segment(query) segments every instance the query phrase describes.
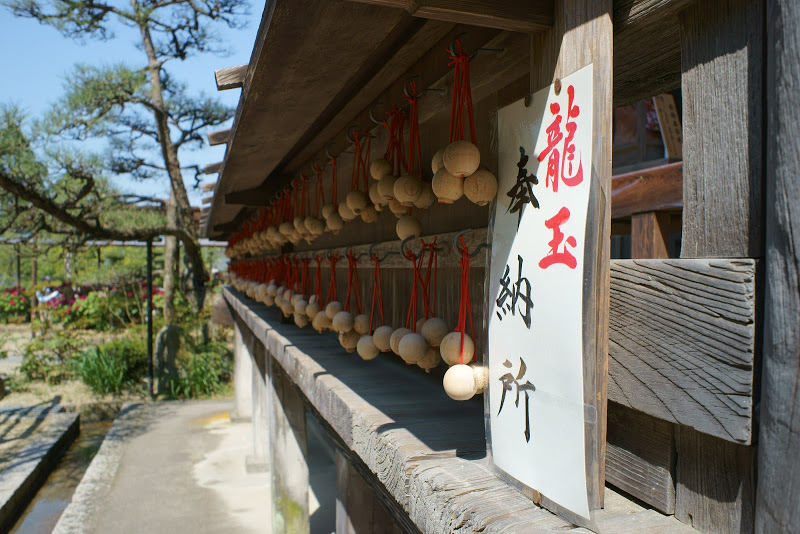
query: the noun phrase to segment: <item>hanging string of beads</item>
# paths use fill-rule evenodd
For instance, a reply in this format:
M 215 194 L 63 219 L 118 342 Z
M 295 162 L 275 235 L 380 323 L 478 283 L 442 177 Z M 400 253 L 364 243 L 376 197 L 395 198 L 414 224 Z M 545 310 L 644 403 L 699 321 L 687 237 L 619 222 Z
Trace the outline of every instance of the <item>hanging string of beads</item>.
M 351 189 L 346 198 L 345 203 L 339 205 L 339 213 L 344 220 L 352 220 L 364 210 L 368 205 L 368 198 L 366 192 L 369 186 L 368 182 L 367 163 L 368 162 L 372 136 L 367 132 L 362 132 L 355 131 L 353 134 L 353 141 L 354 155 L 351 179 Z
M 324 233 L 325 225 L 321 219 L 321 210 L 324 203 L 323 170 L 315 161 L 313 165 L 315 173 L 314 199 L 313 204 L 309 210 L 308 215 L 305 220 L 305 225 L 311 239 L 315 239 Z
M 349 352 L 353 352 L 356 348 L 359 339 L 361 334 L 355 328 L 355 319 L 354 315 L 351 311 L 351 297 L 355 297 L 356 310 L 361 318 L 361 302 L 359 285 L 357 273 L 357 267 L 358 261 L 351 248 L 346 253 L 346 257 L 348 264 L 348 269 L 346 293 L 343 309 L 334 316 L 332 328 L 334 331 L 338 332 L 340 344 Z M 366 322 L 367 318 L 363 316 L 362 322 Z
M 373 332 L 372 327 L 374 323 L 376 308 L 380 317 L 380 325 L 384 324 L 383 302 L 382 295 L 382 286 L 380 272 L 380 260 L 378 256 L 374 254 L 370 258 L 373 263 L 372 294 L 367 330 L 360 338 L 357 345 L 357 351 L 361 358 L 366 361 L 374 359 L 382 351 L 388 351 L 390 347 L 389 341 L 392 331 L 391 327 L 385 326 L 381 326 Z M 379 348 L 377 338 L 382 336 L 381 346 L 385 345 L 385 349 Z M 382 329 L 381 333 L 377 332 Z
M 322 264 L 323 258 L 319 255 L 314 255 L 315 267 L 314 282 L 312 292 L 308 300 L 308 304 L 306 308 L 306 314 L 312 322 L 320 311 L 322 276 Z
M 418 332 L 425 320 L 424 315 L 418 321 L 418 296 L 421 288 L 424 309 L 427 305 L 428 297 L 423 286 L 423 278 L 421 273 L 427 249 L 423 246 L 418 256 L 410 250 L 406 251 L 405 257 L 411 263 L 413 279 L 408 311 L 406 319 L 405 328 L 396 330 L 390 339 L 391 348 L 397 354 L 408 364 L 416 364 L 424 358 L 429 347 L 423 336 Z
M 329 231 L 335 235 L 339 233 L 343 227 L 344 221 L 338 211 L 338 172 L 337 157 L 331 157 L 331 204 L 323 204 L 322 215 L 326 222 L 326 226 Z
M 378 160 L 373 163 L 375 168 L 371 168 L 371 173 L 374 179 L 378 180 L 376 191 L 376 195 L 381 206 L 398 204 L 394 201 L 394 186 L 399 176 L 407 171 L 403 137 L 406 114 L 394 104 L 391 110 L 386 113 L 387 118 L 381 123 L 388 129 L 389 139 L 389 147 L 384 157 L 388 161 Z M 401 215 L 403 210 L 400 210 Z

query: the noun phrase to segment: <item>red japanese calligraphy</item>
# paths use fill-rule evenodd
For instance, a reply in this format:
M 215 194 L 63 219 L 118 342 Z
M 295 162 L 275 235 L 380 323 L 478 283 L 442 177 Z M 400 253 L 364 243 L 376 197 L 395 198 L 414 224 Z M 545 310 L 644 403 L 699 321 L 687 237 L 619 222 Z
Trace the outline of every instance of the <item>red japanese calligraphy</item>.
M 570 212 L 568 208 L 562 207 L 556 215 L 545 221 L 545 226 L 553 231 L 553 239 L 547 243 L 551 247 L 549 253 L 539 261 L 540 268 L 545 269 L 557 263 L 565 265 L 571 269 L 577 268 L 577 261 L 574 255 L 567 250 L 567 245 L 574 248 L 577 244 L 576 239 L 572 236 L 567 237 L 562 250 L 559 250 L 565 236 L 560 227 L 570 218 Z
M 552 123 L 546 128 L 547 138 L 547 147 L 538 155 L 538 161 L 541 162 L 548 158 L 545 183 L 546 187 L 552 187 L 554 193 L 558 192 L 559 181 L 570 187 L 578 185 L 583 181 L 583 174 L 582 163 L 578 156 L 578 167 L 573 171 L 576 147 L 573 141 L 577 128 L 577 124 L 574 120 L 580 115 L 580 107 L 574 104 L 574 97 L 575 93 L 574 86 L 570 85 L 567 90 L 568 94 L 568 105 L 564 127 L 567 133 L 566 140 L 561 128 L 561 124 L 564 118 L 560 113 L 560 105 L 556 102 L 550 103 L 550 112 L 554 117 Z M 564 141 L 562 151 L 558 148 L 562 140 Z

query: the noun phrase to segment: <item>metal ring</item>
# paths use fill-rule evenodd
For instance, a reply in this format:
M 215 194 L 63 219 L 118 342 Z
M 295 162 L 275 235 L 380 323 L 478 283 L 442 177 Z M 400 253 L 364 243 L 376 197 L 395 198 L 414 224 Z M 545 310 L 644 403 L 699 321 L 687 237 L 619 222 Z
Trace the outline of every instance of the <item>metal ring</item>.
M 420 78 L 420 75 L 415 75 L 406 79 L 406 81 L 404 85 L 403 92 L 406 97 L 411 98 L 411 96 L 408 89 L 410 82 L 416 79 Z M 421 96 L 418 93 L 417 97 Z
M 467 32 L 461 32 L 452 40 L 451 41 L 450 48 L 448 51 L 451 57 L 458 57 L 455 53 L 455 42 L 461 37 L 467 34 Z
M 381 102 L 377 102 L 370 108 L 369 113 L 369 117 L 372 122 L 377 125 L 383 124 L 383 121 L 381 121 L 375 118 L 373 113 L 376 106 L 381 106 L 384 104 Z
M 461 231 L 454 236 L 452 243 L 452 248 L 455 253 L 458 254 L 462 253 L 458 246 L 457 242 L 459 238 L 464 234 L 473 230 L 471 229 L 467 229 Z M 473 258 L 481 251 L 481 249 L 490 247 L 490 243 L 480 243 L 475 249 L 468 257 Z
M 355 143 L 355 139 L 352 136 L 352 132 L 354 131 L 358 132 L 359 128 L 358 126 L 351 126 L 347 128 L 346 133 L 346 137 L 351 143 Z
M 400 244 L 401 251 L 401 255 L 406 258 L 406 252 L 405 247 L 406 243 L 413 239 L 417 239 L 416 238 L 415 236 L 411 236 L 401 241 L 401 246 Z

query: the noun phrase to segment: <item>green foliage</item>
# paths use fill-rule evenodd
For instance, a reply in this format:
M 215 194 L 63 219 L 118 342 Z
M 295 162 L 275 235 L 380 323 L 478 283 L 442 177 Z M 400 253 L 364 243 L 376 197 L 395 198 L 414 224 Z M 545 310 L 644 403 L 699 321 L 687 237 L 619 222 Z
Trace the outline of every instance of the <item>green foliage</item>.
M 30 316 L 31 308 L 30 298 L 25 296 L 18 288 L 14 288 L 0 292 L 0 322 L 5 323 L 27 321 Z
M 55 332 L 46 332 L 33 340 L 25 346 L 23 358 L 20 368 L 22 375 L 29 381 L 44 381 L 50 384 L 55 384 L 72 377 L 72 363 L 83 343 L 70 331 L 62 330 Z
M 170 382 L 170 397 L 175 398 L 193 398 L 209 396 L 219 392 L 230 379 L 231 369 L 231 358 L 228 350 L 215 345 L 206 351 L 190 353 L 186 358 L 179 360 L 179 378 Z
M 97 394 L 119 394 L 124 384 L 128 370 L 128 363 L 126 359 L 124 350 L 111 350 L 104 346 L 99 347 L 92 347 L 82 353 L 76 363 L 77 372 L 83 381 Z

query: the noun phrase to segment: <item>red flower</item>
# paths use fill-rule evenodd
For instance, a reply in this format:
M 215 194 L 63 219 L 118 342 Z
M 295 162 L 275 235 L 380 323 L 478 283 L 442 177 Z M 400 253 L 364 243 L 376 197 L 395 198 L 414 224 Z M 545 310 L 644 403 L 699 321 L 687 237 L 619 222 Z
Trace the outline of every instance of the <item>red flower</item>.
M 3 296 L 7 296 L 10 294 L 6 291 L 4 291 L 3 294 Z
M 127 292 L 127 297 L 133 297 L 133 292 Z
M 9 301 L 9 305 L 12 306 L 16 305 L 15 304 L 15 299 L 14 301 L 13 299 Z
M 20 300 L 22 301 L 20 302 L 24 302 L 22 303 L 26 302 L 26 299 L 23 295 Z

